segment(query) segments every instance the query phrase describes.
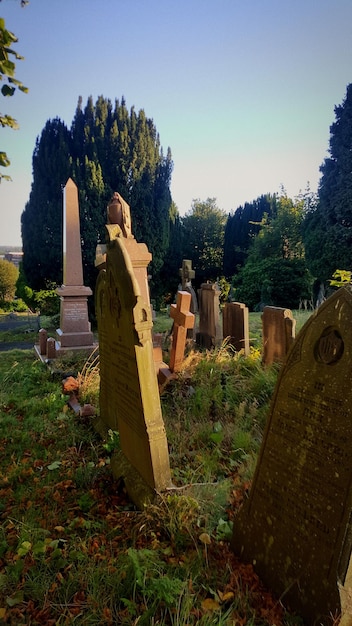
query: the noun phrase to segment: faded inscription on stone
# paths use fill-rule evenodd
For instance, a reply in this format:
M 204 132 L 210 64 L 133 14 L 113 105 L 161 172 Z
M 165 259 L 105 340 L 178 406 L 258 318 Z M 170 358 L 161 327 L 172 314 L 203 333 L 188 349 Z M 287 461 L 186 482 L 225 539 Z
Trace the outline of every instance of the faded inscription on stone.
M 352 297 L 350 289 L 342 288 L 326 301 L 304 326 L 292 347 L 279 377 L 271 408 L 249 499 L 235 520 L 232 547 L 246 561 L 251 561 L 262 578 L 290 609 L 296 611 L 309 623 L 329 623 L 329 615 L 340 611 L 338 581 L 344 583 L 349 563 L 352 544 L 350 519 L 352 512 L 352 386 Z
M 99 272 L 96 291 L 96 307 L 98 322 L 100 353 L 100 413 L 102 421 L 110 428 L 119 431 L 122 452 L 129 463 L 138 473 L 141 479 L 153 490 L 161 491 L 171 484 L 166 435 L 163 422 L 157 380 L 154 366 L 152 337 L 151 332 L 152 324 L 150 307 L 141 296 L 141 290 L 134 274 L 132 264 L 123 240 L 114 224 L 107 227 L 110 239 L 107 248 L 106 270 Z M 125 478 L 127 487 L 133 499 L 133 480 L 128 474 Z

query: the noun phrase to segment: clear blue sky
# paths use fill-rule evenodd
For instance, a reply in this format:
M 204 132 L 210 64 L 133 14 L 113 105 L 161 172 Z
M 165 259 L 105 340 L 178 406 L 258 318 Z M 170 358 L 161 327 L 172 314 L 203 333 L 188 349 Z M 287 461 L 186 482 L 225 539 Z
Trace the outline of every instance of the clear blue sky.
M 330 126 L 334 119 L 334 106 L 343 102 L 347 86 L 352 80 L 352 0 L 167 0 L 31 0 L 27 8 L 21 9 L 19 0 L 1 0 L 0 12 L 7 26 L 19 39 L 15 49 L 26 58 L 17 65 L 16 77 L 29 87 L 29 95 L 19 93 L 11 98 L 0 97 L 0 112 L 10 114 L 18 120 L 21 130 L 0 129 L 0 149 L 7 152 L 12 162 L 7 172 L 14 182 L 0 184 L 0 245 L 20 245 L 20 215 L 29 196 L 32 177 L 31 159 L 36 139 L 48 119 L 58 116 L 70 126 L 80 94 L 85 104 L 89 95 L 116 99 L 124 95 L 128 107 L 143 108 L 148 117 L 153 118 L 165 151 L 170 145 L 174 162 L 171 192 L 181 214 L 189 210 L 193 199 L 215 197 L 219 207 L 228 212 L 266 192 L 278 192 L 282 184 L 292 198 L 309 183 L 314 192 L 320 177 L 319 168 L 327 154 Z

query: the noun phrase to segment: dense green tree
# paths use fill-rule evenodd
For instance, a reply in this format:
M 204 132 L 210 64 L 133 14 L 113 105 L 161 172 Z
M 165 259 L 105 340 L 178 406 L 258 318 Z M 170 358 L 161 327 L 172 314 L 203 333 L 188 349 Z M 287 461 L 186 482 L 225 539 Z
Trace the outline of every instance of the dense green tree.
M 312 278 L 307 268 L 302 240 L 302 225 L 304 213 L 304 199 L 299 199 L 294 202 L 284 194 L 277 202 L 276 211 L 276 217 L 270 219 L 265 215 L 262 221 L 261 229 L 253 241 L 245 265 L 234 279 L 236 299 L 245 302 L 252 310 L 265 304 L 270 305 L 297 308 L 301 299 L 311 299 L 311 292 Z
M 183 231 L 183 243 L 182 254 L 183 258 L 192 260 L 193 267 L 196 271 L 196 282 L 198 284 L 207 280 L 214 280 L 222 274 L 223 258 L 224 235 L 227 216 L 225 212 L 216 206 L 216 198 L 208 198 L 206 201 L 194 200 L 191 209 L 182 219 Z
M 318 192 L 318 204 L 307 212 L 305 223 L 304 234 L 307 262 L 314 276 L 320 281 L 328 281 L 336 269 L 352 270 L 352 257 L 351 253 L 352 243 L 352 83 L 347 88 L 346 96 L 342 104 L 335 107 L 335 121 L 330 127 L 330 141 L 329 148 L 330 156 L 326 158 L 320 169 L 322 174 Z
M 6 29 L 4 18 L 0 18 L 0 82 L 4 82 L 1 88 L 1 94 L 6 97 L 13 96 L 17 88 L 25 94 L 28 90 L 22 83 L 15 78 L 15 73 L 16 65 L 14 60 L 21 60 L 23 59 L 11 46 L 18 41 L 15 35 Z M 11 115 L 0 113 L 0 126 L 14 129 L 18 129 L 18 123 Z M 7 155 L 4 151 L 0 151 L 0 167 L 6 167 L 10 165 L 10 161 Z M 9 176 L 0 173 L 0 180 L 5 179 L 10 180 Z
M 0 259 L 0 303 L 12 301 L 15 295 L 16 287 L 16 283 L 18 278 L 19 272 L 18 268 L 12 263 L 6 260 Z
M 182 263 L 182 253 L 183 231 L 182 222 L 176 205 L 172 201 L 170 210 L 169 231 L 169 244 L 160 275 L 160 286 L 158 290 L 156 284 L 153 291 L 157 300 L 155 305 L 162 304 L 161 299 L 162 295 L 164 299 L 164 303 L 169 304 L 173 302 L 176 293 L 181 280 L 179 273 Z
M 276 216 L 276 196 L 268 194 L 261 196 L 252 202 L 239 207 L 234 213 L 229 215 L 226 224 L 224 239 L 224 255 L 223 268 L 225 276 L 230 277 L 236 273 L 244 264 L 251 244 L 254 238 L 258 233 L 261 227 L 261 223 L 265 214 L 270 218 Z
M 33 167 L 33 181 L 29 200 L 22 214 L 23 269 L 29 285 L 33 289 L 37 290 L 50 287 L 54 284 L 62 284 L 62 190 L 70 174 L 70 134 L 64 123 L 57 118 L 47 122 L 42 132 L 41 137 L 37 139 L 32 161 Z
M 24 270 L 31 287 L 38 289 L 45 288 L 49 282 L 60 283 L 61 254 L 62 240 L 61 222 L 62 210 L 61 187 L 70 175 L 78 186 L 80 203 L 82 248 L 85 282 L 94 288 L 96 276 L 94 261 L 96 244 L 105 241 L 106 207 L 113 192 L 118 191 L 131 206 L 132 230 L 137 240 L 145 242 L 153 256 L 151 271 L 155 286 L 169 246 L 171 196 L 170 189 L 172 162 L 170 149 L 164 156 L 153 120 L 146 117 L 144 111 L 127 110 L 125 100 L 116 100 L 113 107 L 112 102 L 99 95 L 95 104 L 89 96 L 86 106 L 82 107 L 82 98 L 79 98 L 71 129 L 61 128 L 60 132 L 54 127 L 56 122 L 49 121 L 35 150 L 33 162 L 33 181 L 31 195 L 22 217 L 22 232 L 24 252 Z M 47 244 L 54 245 L 57 262 L 44 265 L 40 253 L 48 254 Z M 34 233 L 38 219 L 45 234 L 49 228 L 50 236 L 45 238 Z M 65 135 L 65 140 L 58 146 L 55 137 Z M 52 166 L 57 168 L 54 178 L 51 173 Z M 50 134 L 55 131 L 53 141 Z M 49 213 L 52 218 L 48 226 Z M 36 245 L 40 242 L 41 251 Z M 52 241 L 55 233 L 56 243 Z

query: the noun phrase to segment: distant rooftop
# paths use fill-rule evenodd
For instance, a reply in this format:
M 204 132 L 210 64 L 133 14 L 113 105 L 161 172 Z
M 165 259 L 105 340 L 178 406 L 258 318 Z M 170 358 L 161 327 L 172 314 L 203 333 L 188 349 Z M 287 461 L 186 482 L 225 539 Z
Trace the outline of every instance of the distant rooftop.
M 21 261 L 23 256 L 23 252 L 6 252 L 3 256 L 4 260 L 11 262 L 18 267 Z

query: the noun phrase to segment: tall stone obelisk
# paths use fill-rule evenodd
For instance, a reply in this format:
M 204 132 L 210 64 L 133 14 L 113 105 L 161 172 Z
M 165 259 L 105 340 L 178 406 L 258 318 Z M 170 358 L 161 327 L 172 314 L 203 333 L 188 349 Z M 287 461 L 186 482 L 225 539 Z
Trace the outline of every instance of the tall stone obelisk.
M 92 289 L 83 285 L 83 276 L 79 214 L 78 191 L 73 179 L 69 179 L 64 189 L 63 214 L 63 285 L 56 290 L 60 298 L 60 327 L 57 331 L 57 351 L 64 351 L 94 348 L 93 335 L 88 317 L 88 310 L 87 299 L 92 293 Z

